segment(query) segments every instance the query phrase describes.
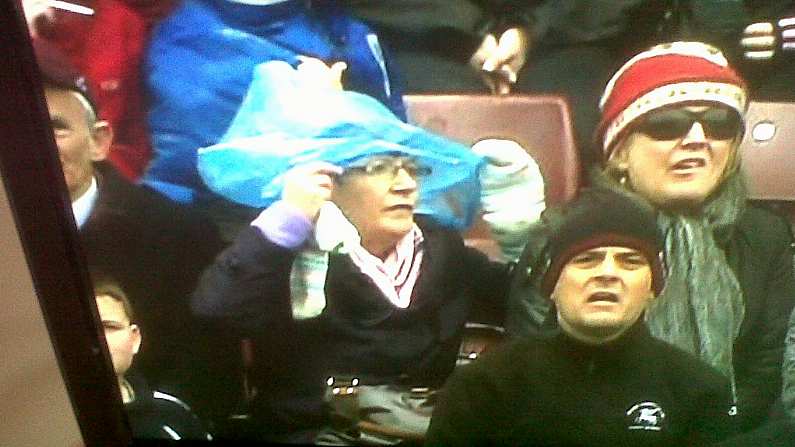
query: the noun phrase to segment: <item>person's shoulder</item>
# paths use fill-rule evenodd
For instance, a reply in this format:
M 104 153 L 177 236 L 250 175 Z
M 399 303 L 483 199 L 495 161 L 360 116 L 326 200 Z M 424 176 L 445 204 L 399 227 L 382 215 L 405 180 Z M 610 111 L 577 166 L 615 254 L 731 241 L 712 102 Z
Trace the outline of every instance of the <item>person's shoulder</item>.
M 164 392 L 155 390 L 151 392 L 151 397 L 149 400 L 151 417 L 154 417 L 160 430 L 166 433 L 160 435 L 167 439 L 176 439 L 211 440 L 212 438 L 204 428 L 198 418 L 187 404 L 175 396 Z
M 132 222 L 144 223 L 149 227 L 164 230 L 171 228 L 180 233 L 185 234 L 202 233 L 208 238 L 217 238 L 217 230 L 212 222 L 201 213 L 173 201 L 152 189 L 141 185 L 135 184 L 125 179 L 111 167 L 105 167 L 100 171 L 99 194 L 99 201 L 103 208 Z
M 192 416 L 192 410 L 187 404 L 175 396 L 164 392 L 155 390 L 156 391 L 152 391 L 152 400 L 154 404 L 164 410 L 171 412 L 188 416 Z
M 220 22 L 215 11 L 208 5 L 196 0 L 185 0 L 179 2 L 168 11 L 162 18 L 155 28 L 153 34 L 153 43 L 160 41 L 170 42 L 192 35 L 202 34 L 207 32 L 207 28 L 197 28 L 196 24 L 202 24 L 206 26 L 216 26 Z
M 747 237 L 751 240 L 769 241 L 791 239 L 791 232 L 789 223 L 787 217 L 765 205 L 753 202 L 749 202 L 739 222 L 740 228 Z
M 542 346 L 543 340 L 538 337 L 524 337 L 522 338 L 508 339 L 480 356 L 476 361 L 460 368 L 462 374 L 468 377 L 481 379 L 488 378 L 501 382 L 509 382 L 514 380 L 517 371 L 523 371 L 519 374 L 524 377 L 531 372 L 525 368 L 535 363 L 533 360 L 536 356 L 537 352 Z
M 460 232 L 442 225 L 435 221 L 432 217 L 418 214 L 414 214 L 414 218 L 415 222 L 422 232 L 425 239 L 432 239 L 443 240 L 452 243 L 463 244 L 463 238 Z
M 173 424 L 172 430 L 178 429 L 182 432 L 181 437 L 187 439 L 211 440 L 211 436 L 207 433 L 199 419 L 187 404 L 175 396 L 161 391 L 153 391 L 152 396 L 152 401 L 156 409 L 157 413 L 161 415 L 165 424 L 164 427 L 170 427 L 168 423 Z
M 104 192 L 107 196 L 107 200 L 120 201 L 117 205 L 129 210 L 146 212 L 151 215 L 168 214 L 174 218 L 189 217 L 198 218 L 195 212 L 175 202 L 151 188 L 131 182 L 120 175 L 113 167 L 103 166 L 98 170 L 101 176 L 99 186 L 100 198 Z
M 720 372 L 700 359 L 695 355 L 663 341 L 652 337 L 647 349 L 652 352 L 658 357 L 660 365 L 668 369 L 670 378 L 684 385 L 687 389 L 702 390 L 719 389 L 724 390 L 730 382 Z

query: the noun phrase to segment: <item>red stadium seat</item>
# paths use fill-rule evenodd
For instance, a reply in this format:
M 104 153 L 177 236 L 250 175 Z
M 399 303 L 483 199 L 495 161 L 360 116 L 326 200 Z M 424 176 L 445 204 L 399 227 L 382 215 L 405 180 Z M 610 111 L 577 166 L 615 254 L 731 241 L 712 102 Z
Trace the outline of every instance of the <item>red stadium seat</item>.
M 772 200 L 795 201 L 795 151 L 792 146 L 795 141 L 795 103 L 751 102 L 747 116 L 746 133 L 741 145 L 744 169 L 748 177 L 752 199 Z
M 743 161 L 743 168 L 746 174 L 750 189 L 750 195 L 752 199 L 764 201 L 789 217 L 791 222 L 795 223 L 795 151 L 792 146 L 795 141 L 795 103 L 751 102 L 747 116 L 746 133 L 740 147 Z
M 406 95 L 404 99 L 410 121 L 422 127 L 468 145 L 485 138 L 501 138 L 514 140 L 526 148 L 539 165 L 546 182 L 547 205 L 559 204 L 574 198 L 579 184 L 579 160 L 573 135 L 571 115 L 566 101 L 562 96 L 544 95 L 517 95 L 503 96 L 481 95 Z

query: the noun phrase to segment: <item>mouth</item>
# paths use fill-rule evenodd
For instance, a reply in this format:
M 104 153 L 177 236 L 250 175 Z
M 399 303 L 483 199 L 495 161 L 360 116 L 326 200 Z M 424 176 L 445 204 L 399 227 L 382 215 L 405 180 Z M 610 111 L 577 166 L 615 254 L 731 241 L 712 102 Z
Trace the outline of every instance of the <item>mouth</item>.
M 680 160 L 674 164 L 671 168 L 672 171 L 676 173 L 686 174 L 695 171 L 705 168 L 707 165 L 707 161 L 705 158 L 697 157 L 692 157 Z
M 413 212 L 414 208 L 414 206 L 413 205 L 405 204 L 400 204 L 396 205 L 393 205 L 385 208 L 385 211 L 402 211 Z
M 611 292 L 602 291 L 591 294 L 588 298 L 586 303 L 612 304 L 615 304 L 619 302 L 619 298 L 617 294 Z

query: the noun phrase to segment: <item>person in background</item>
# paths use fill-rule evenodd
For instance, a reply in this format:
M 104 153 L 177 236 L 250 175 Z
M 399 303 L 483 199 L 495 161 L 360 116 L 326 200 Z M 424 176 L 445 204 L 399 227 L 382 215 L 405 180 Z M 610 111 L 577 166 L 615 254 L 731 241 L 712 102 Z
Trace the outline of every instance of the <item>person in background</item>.
M 753 22 L 744 27 L 740 38 L 740 49 L 744 63 L 744 71 L 750 79 L 756 100 L 782 102 L 795 100 L 795 93 L 791 87 L 791 80 L 795 72 L 795 9 L 789 1 L 771 0 L 763 2 L 766 7 L 753 16 Z
M 97 101 L 98 114 L 106 120 L 114 130 L 113 150 L 109 152 L 107 159 L 127 180 L 135 181 L 141 176 L 151 157 L 151 147 L 148 126 L 146 120 L 146 106 L 141 74 L 144 52 L 155 24 L 170 11 L 175 2 L 168 0 L 82 0 L 64 2 L 56 7 L 49 0 L 21 0 L 31 35 L 47 41 L 60 49 L 86 78 Z
M 477 445 L 643 446 L 706 445 L 730 434 L 729 410 L 732 404 L 729 380 L 694 356 L 651 336 L 642 319 L 643 312 L 663 288 L 662 237 L 655 223 L 654 209 L 605 190 L 586 191 L 561 211 L 564 221 L 550 238 L 550 266 L 536 274 L 542 276 L 542 294 L 550 300 L 558 329 L 502 346 L 455 372 L 443 389 L 433 413 L 425 445 L 432 446 Z
M 781 391 L 781 368 L 787 322 L 795 301 L 792 261 L 792 237 L 786 220 L 749 202 L 738 147 L 743 135 L 747 98 L 746 86 L 717 48 L 698 42 L 674 42 L 653 47 L 631 58 L 610 80 L 601 101 L 602 117 L 596 137 L 602 150 L 603 168 L 593 170 L 592 185 L 617 191 L 629 200 L 649 204 L 657 210 L 657 225 L 665 236 L 666 288 L 644 315 L 652 335 L 694 354 L 729 378 L 737 406 L 735 422 L 742 431 L 764 424 Z M 546 323 L 554 325 L 554 316 L 546 299 L 537 293 L 538 284 L 526 275 L 516 275 L 511 294 L 512 311 L 507 330 L 517 335 L 535 332 Z M 534 227 L 528 236 L 529 243 L 517 267 L 519 271 L 537 270 L 548 258 L 544 253 L 544 242 L 559 220 L 550 214 L 543 223 Z
M 200 421 L 191 411 L 190 407 L 173 395 L 149 389 L 145 379 L 139 375 L 130 372 L 130 367 L 141 346 L 142 336 L 140 327 L 136 324 L 132 306 L 121 288 L 110 279 L 95 277 L 94 290 L 96 304 L 115 375 L 124 407 L 131 425 L 133 437 L 137 439 L 158 439 L 179 440 L 183 439 L 212 440 L 211 436 L 203 427 Z
M 529 18 L 526 14 L 525 2 L 506 0 L 467 0 L 463 1 L 437 0 L 345 0 L 341 2 L 356 15 L 374 28 L 393 57 L 400 73 L 404 77 L 407 93 L 438 93 L 489 92 L 504 94 L 510 90 L 524 64 L 527 50 Z
M 156 387 L 181 395 L 206 419 L 222 419 L 230 400 L 226 378 L 237 360 L 217 354 L 232 352 L 231 340 L 217 328 L 191 317 L 188 298 L 200 273 L 223 247 L 218 232 L 213 224 L 149 189 L 129 183 L 105 162 L 112 145 L 113 131 L 109 123 L 101 119 L 84 77 L 59 50 L 45 41 L 34 40 L 34 48 L 44 84 L 44 93 L 77 231 L 88 265 L 101 270 L 118 281 L 137 308 L 140 323 L 147 328 L 148 336 L 137 366 Z
M 786 341 L 786 349 L 783 368 L 783 385 L 782 400 L 784 409 L 789 419 L 795 426 L 795 312 L 794 310 L 790 318 Z
M 302 66 L 306 58 L 319 59 L 341 73 L 343 88 L 366 94 L 380 101 L 399 117 L 405 118 L 401 84 L 394 75 L 393 68 L 376 35 L 332 1 L 276 0 L 186 0 L 156 29 L 147 53 L 143 76 L 150 99 L 148 114 L 154 152 L 154 157 L 143 178 L 144 183 L 180 202 L 194 204 L 218 221 L 231 214 L 247 212 L 230 206 L 209 191 L 200 178 L 196 168 L 196 150 L 217 143 L 234 117 L 252 80 L 255 66 L 268 61 L 284 61 L 294 66 Z M 227 233 L 221 221 L 222 233 Z

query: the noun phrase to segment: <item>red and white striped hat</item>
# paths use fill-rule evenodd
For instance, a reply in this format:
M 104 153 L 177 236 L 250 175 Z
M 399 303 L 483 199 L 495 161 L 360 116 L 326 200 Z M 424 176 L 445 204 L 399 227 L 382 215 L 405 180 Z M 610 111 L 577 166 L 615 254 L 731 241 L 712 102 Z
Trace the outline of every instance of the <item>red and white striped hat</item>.
M 743 117 L 748 103 L 745 83 L 729 65 L 723 54 L 715 47 L 699 42 L 674 42 L 658 45 L 633 57 L 616 72 L 608 83 L 599 104 L 603 115 L 596 132 L 596 141 L 601 144 L 605 161 L 609 158 L 619 137 L 631 123 L 651 111 L 675 104 L 694 102 L 718 102 L 736 110 Z

